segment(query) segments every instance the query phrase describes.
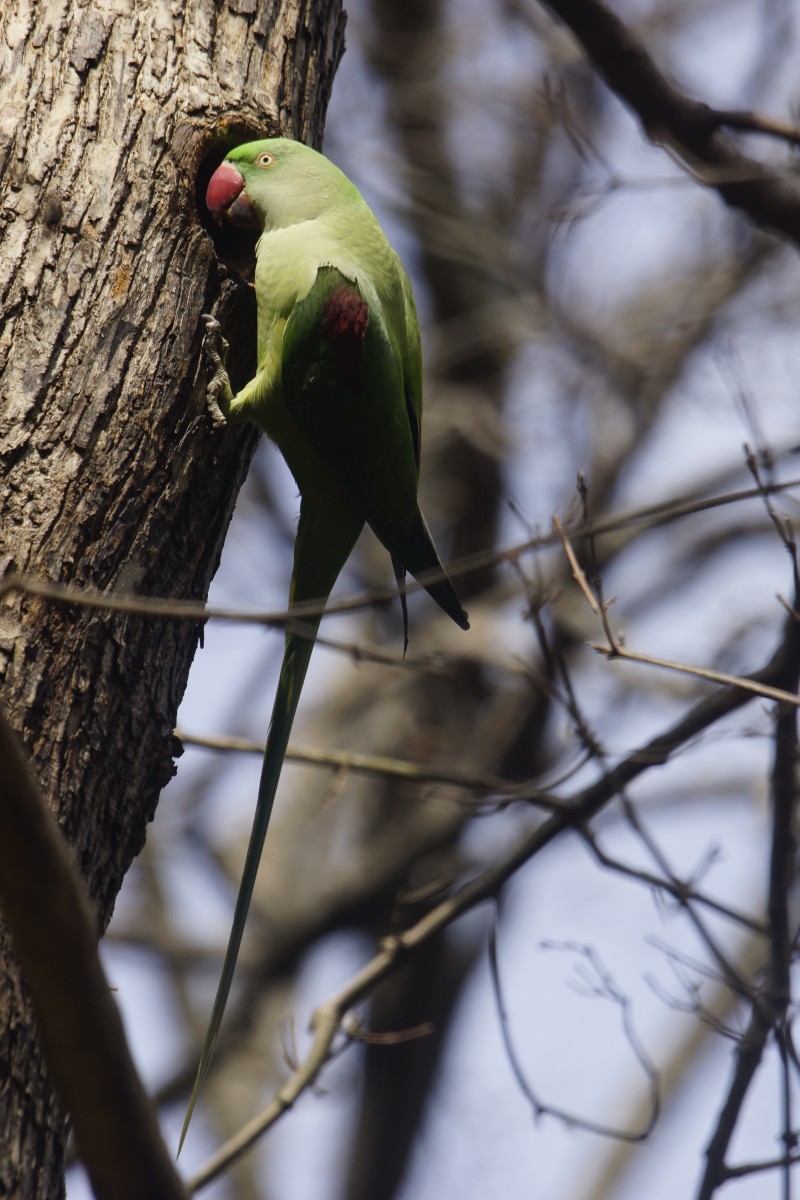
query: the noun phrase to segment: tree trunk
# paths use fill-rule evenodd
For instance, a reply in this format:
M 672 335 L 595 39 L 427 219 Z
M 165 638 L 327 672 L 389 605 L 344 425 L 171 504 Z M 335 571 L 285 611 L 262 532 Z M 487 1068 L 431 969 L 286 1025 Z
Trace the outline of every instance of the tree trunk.
M 182 598 L 205 598 L 255 439 L 250 431 L 215 432 L 205 413 L 200 317 L 220 293 L 214 249 L 198 218 L 195 181 L 205 158 L 249 137 L 280 132 L 319 144 L 333 74 L 344 44 L 340 3 L 241 0 L 226 7 L 204 0 L 166 8 L 155 0 L 109 0 L 89 7 L 23 0 L 3 13 L 0 60 L 0 572 L 83 587 Z M 173 726 L 199 633 L 190 623 L 64 607 L 12 591 L 0 610 L 0 698 L 26 748 L 32 769 L 71 843 L 104 929 L 126 870 L 141 847 L 162 787 L 173 774 Z M 0 939 L 0 1195 L 51 1198 L 63 1193 L 64 1121 L 40 1058 L 25 991 L 6 938 Z M 231 287 L 230 309 L 243 322 L 249 299 Z M 241 378 L 252 370 L 249 354 L 237 364 Z

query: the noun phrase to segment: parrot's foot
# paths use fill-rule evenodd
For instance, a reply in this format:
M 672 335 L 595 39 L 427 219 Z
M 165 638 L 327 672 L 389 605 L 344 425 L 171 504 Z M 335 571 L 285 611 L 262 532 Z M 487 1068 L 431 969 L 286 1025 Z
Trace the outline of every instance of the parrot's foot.
M 226 414 L 229 409 L 233 396 L 226 368 L 226 362 L 229 345 L 227 341 L 222 335 L 220 323 L 211 314 L 202 314 L 201 318 L 206 330 L 203 342 L 203 351 L 213 366 L 214 372 L 207 385 L 206 398 L 207 406 L 215 426 L 222 427 L 228 423 Z

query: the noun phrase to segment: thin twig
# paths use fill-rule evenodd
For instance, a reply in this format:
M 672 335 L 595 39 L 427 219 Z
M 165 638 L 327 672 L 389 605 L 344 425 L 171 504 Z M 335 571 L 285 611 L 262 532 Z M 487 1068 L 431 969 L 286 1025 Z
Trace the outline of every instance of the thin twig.
M 763 923 L 743 912 L 736 910 L 696 890 L 692 885 L 681 880 L 655 875 L 641 868 L 634 867 L 603 850 L 593 832 L 587 827 L 578 827 L 579 831 L 599 863 L 618 874 L 634 880 L 656 891 L 665 893 L 681 903 L 689 901 L 699 904 L 754 933 L 767 937 L 767 929 Z
M 795 123 L 779 118 L 745 110 L 729 110 L 713 109 L 712 114 L 717 123 L 728 128 L 744 132 L 769 136 L 786 142 L 792 145 L 800 146 L 800 128 Z
M 744 988 L 744 982 L 707 927 L 694 905 L 681 887 L 657 841 L 653 838 L 630 799 L 625 788 L 619 788 L 619 801 L 628 822 L 665 878 L 671 882 L 674 892 L 705 945 L 732 987 Z M 604 598 L 594 539 L 589 538 L 589 554 L 592 570 L 592 583 L 591 588 L 567 537 L 559 528 L 563 547 L 574 576 L 591 609 L 600 619 L 613 656 L 624 656 L 621 640 L 615 635 L 608 618 L 608 604 Z M 583 715 L 576 696 L 569 685 L 570 709 L 578 734 L 585 745 L 605 768 L 609 758 Z M 589 492 L 583 474 L 578 475 L 578 487 L 585 518 L 589 516 Z
M 490 971 L 503 1041 L 507 1057 L 520 1089 L 532 1108 L 536 1119 L 547 1115 L 561 1120 L 569 1129 L 578 1128 L 601 1136 L 623 1141 L 637 1143 L 644 1141 L 652 1131 L 658 1118 L 660 1104 L 657 1072 L 634 1030 L 629 1001 L 618 988 L 596 953 L 589 947 L 571 943 L 564 945 L 546 943 L 545 948 L 567 950 L 581 955 L 594 973 L 592 988 L 593 994 L 612 1001 L 620 1010 L 624 1034 L 648 1081 L 650 1106 L 648 1116 L 638 1130 L 628 1130 L 593 1121 L 559 1107 L 543 1102 L 536 1094 L 522 1065 L 513 1040 L 500 977 L 495 921 L 489 940 Z
M 284 630 L 295 620 L 294 630 L 302 637 L 303 629 L 299 619 L 324 614 L 329 616 L 383 606 L 398 597 L 397 588 L 378 590 L 329 603 L 309 602 L 296 605 L 292 611 L 251 611 L 210 606 L 202 602 L 142 596 L 110 590 L 106 592 L 34 579 L 23 575 L 9 575 L 0 581 L 0 598 L 15 593 L 39 597 L 60 604 L 162 619 L 200 621 L 213 620 L 271 627 Z M 762 489 L 757 487 L 705 496 L 696 493 L 594 519 L 590 524 L 579 522 L 565 526 L 567 535 L 573 539 L 591 535 L 596 537 L 638 527 L 643 532 L 669 524 L 686 516 L 714 510 L 762 496 Z M 561 537 L 555 532 L 537 535 L 508 548 L 470 554 L 448 564 L 448 575 L 455 578 L 475 570 L 511 562 L 517 557 L 559 544 Z M 372 651 L 352 644 L 327 642 L 331 647 L 366 659 Z M 767 487 L 766 492 L 771 495 L 800 487 L 800 477 Z M 422 583 L 409 580 L 406 587 L 409 593 L 420 588 Z
M 752 694 L 795 707 L 800 707 L 800 699 L 798 695 L 762 682 L 752 676 L 738 676 L 708 668 L 665 659 L 655 656 L 631 650 L 627 647 L 607 645 L 589 642 L 589 647 L 609 659 L 615 659 L 652 666 L 661 669 L 692 676 L 727 687 L 739 688 Z
M 415 784 L 438 783 L 470 791 L 519 799 L 521 786 L 518 782 L 472 772 L 462 772 L 385 757 L 338 751 L 324 751 L 307 747 L 290 746 L 286 754 L 286 760 L 309 765 L 393 778 Z M 263 756 L 264 748 L 263 743 L 230 736 L 197 736 L 176 729 L 176 735 L 183 744 L 216 751 L 249 753 Z M 525 788 L 524 801 L 540 805 L 549 810 L 561 807 L 563 801 L 548 792 Z
M 725 1168 L 722 1182 L 734 1179 L 743 1178 L 751 1175 L 785 1168 L 800 1164 L 800 1154 L 792 1154 L 759 1162 L 739 1164 L 735 1166 Z

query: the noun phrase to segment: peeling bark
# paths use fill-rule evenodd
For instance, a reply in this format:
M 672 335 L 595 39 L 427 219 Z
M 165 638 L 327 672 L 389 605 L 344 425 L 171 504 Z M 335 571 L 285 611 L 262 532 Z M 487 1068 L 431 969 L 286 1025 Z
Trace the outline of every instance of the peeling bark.
M 76 3 L 21 0 L 5 8 L 0 33 L 0 570 L 87 587 L 183 598 L 205 598 L 256 437 L 250 431 L 215 432 L 205 413 L 199 315 L 212 307 L 221 287 L 213 246 L 198 218 L 194 184 L 204 157 L 252 135 L 280 132 L 319 144 L 334 69 L 342 52 L 344 23 L 339 3 L 198 0 L 166 7 L 153 0 L 107 0 L 87 8 Z M 174 772 L 174 722 L 199 632 L 185 622 L 92 613 L 13 595 L 0 606 L 0 701 L 27 749 L 32 771 L 60 818 L 104 929 L 125 872 L 142 845 L 161 789 Z M 6 939 L 0 943 L 0 1195 L 52 1198 L 62 1193 L 64 1122 L 40 1060 L 25 993 Z M 249 298 L 230 286 L 226 309 L 245 314 Z

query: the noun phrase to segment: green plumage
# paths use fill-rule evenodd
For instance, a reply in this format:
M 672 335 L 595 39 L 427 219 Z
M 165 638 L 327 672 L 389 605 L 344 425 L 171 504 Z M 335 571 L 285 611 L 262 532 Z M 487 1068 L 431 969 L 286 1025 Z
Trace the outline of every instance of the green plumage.
M 433 598 L 463 629 L 468 619 L 440 562 L 417 502 L 422 394 L 422 365 L 417 317 L 407 275 L 374 216 L 352 183 L 327 159 L 297 142 L 272 138 L 233 149 L 209 182 L 207 202 L 212 215 L 262 230 L 257 246 L 255 285 L 258 310 L 257 371 L 253 379 L 234 396 L 219 353 L 219 325 L 208 317 L 207 352 L 217 369 L 209 384 L 209 404 L 229 421 L 252 420 L 280 447 L 300 490 L 301 501 L 289 606 L 326 600 L 363 527 L 367 522 L 391 555 L 406 615 L 402 585 L 406 569 L 419 578 Z M 181 1139 L 182 1144 L 202 1081 L 209 1065 L 227 1001 L 274 799 L 297 705 L 320 619 L 317 615 L 288 632 L 264 758 L 256 811 L 226 956 Z

